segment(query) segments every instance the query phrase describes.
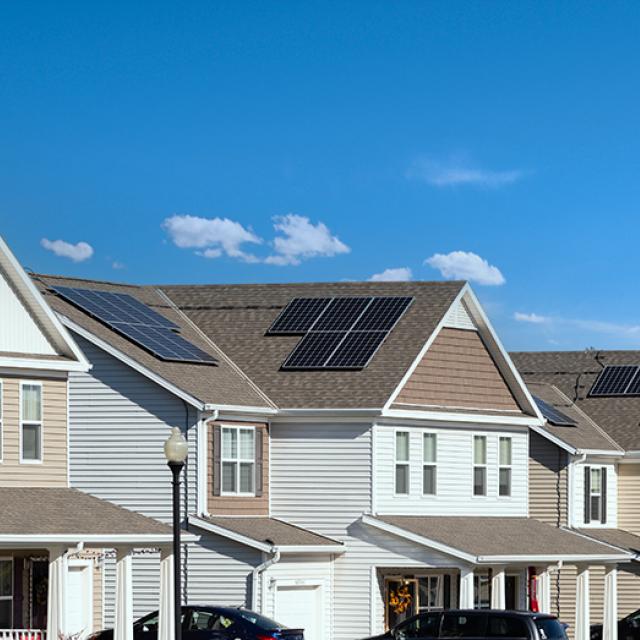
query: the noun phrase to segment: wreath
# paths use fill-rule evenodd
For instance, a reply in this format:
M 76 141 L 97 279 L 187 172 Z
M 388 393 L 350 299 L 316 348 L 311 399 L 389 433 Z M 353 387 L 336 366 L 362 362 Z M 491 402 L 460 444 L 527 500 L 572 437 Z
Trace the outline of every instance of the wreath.
M 395 590 L 391 590 L 389 596 L 389 604 L 395 614 L 400 614 L 405 613 L 410 606 L 412 601 L 412 597 L 410 593 L 408 585 L 404 585 Z

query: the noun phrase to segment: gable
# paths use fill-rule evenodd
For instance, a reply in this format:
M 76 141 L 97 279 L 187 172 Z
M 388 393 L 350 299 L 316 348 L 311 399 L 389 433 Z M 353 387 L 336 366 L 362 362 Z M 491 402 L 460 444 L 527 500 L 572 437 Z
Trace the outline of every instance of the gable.
M 445 326 L 440 331 L 395 399 L 396 404 L 502 411 L 520 412 L 520 408 L 478 331 Z

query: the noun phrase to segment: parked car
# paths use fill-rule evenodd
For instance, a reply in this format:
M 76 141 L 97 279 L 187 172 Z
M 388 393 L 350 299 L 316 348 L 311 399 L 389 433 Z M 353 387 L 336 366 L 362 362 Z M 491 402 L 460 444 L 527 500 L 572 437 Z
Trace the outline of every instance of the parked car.
M 384 634 L 368 640 L 433 640 L 439 638 L 455 638 L 474 639 L 495 638 L 525 640 L 567 640 L 566 627 L 554 616 L 530 612 L 505 610 L 449 610 L 445 611 L 421 613 L 405 620 Z
M 201 605 L 182 606 L 182 640 L 304 640 L 303 629 L 291 629 L 260 614 L 241 608 Z M 156 640 L 158 633 L 158 610 L 135 621 L 133 630 L 134 640 Z M 108 629 L 90 635 L 87 640 L 113 640 L 113 629 Z
M 618 621 L 618 640 L 640 640 L 640 609 Z M 602 640 L 603 634 L 603 625 L 591 625 L 591 640 Z

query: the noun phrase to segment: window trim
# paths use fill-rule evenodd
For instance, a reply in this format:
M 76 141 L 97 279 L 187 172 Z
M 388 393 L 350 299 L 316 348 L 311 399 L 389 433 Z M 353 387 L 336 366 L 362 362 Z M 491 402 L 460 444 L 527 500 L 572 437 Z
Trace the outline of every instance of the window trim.
M 220 496 L 237 497 L 256 497 L 256 492 L 256 427 L 252 425 L 241 425 L 221 424 L 220 439 Z M 225 458 L 223 442 L 225 430 L 238 431 L 237 444 L 237 454 L 236 458 Z M 224 482 L 224 476 L 223 471 L 225 462 L 232 462 L 236 464 L 236 483 L 237 491 L 225 491 L 223 486 Z M 240 492 L 240 467 L 241 463 L 251 463 L 252 467 L 252 472 L 251 476 L 252 482 L 252 492 Z M 240 458 L 240 431 L 247 431 L 251 432 L 253 436 L 252 459 L 244 458 Z
M 601 525 L 603 514 L 603 483 L 602 481 L 605 467 L 598 465 L 587 465 L 589 469 L 589 513 L 589 524 L 596 523 Z M 594 493 L 593 486 L 593 475 L 594 471 L 598 471 L 600 474 L 600 488 L 598 493 Z M 594 517 L 593 510 L 593 498 L 599 498 L 598 509 L 598 517 Z
M 488 436 L 485 434 L 473 434 L 472 439 L 472 476 L 471 489 L 472 497 L 482 499 L 487 498 L 489 493 L 488 488 Z M 476 464 L 475 459 L 475 444 L 477 438 L 483 438 L 485 443 L 485 462 Z M 480 468 L 484 469 L 484 493 L 480 494 L 475 493 L 475 468 Z
M 19 458 L 20 464 L 43 464 L 44 460 L 44 402 L 43 385 L 42 381 L 28 380 L 20 380 L 19 393 Z M 25 386 L 35 386 L 40 388 L 40 421 L 25 421 L 23 415 L 23 390 Z M 25 425 L 30 426 L 39 426 L 40 456 L 38 459 L 25 459 L 23 455 L 23 428 Z
M 504 499 L 512 498 L 513 493 L 513 436 L 499 436 L 498 445 L 498 497 Z M 508 440 L 510 443 L 510 460 L 508 464 L 503 464 L 500 459 L 501 453 L 501 444 L 502 440 Z M 501 470 L 509 470 L 509 492 L 506 494 L 501 494 L 500 491 L 501 484 L 500 480 Z
M 422 495 L 425 497 L 435 497 L 438 493 L 438 436 L 437 432 L 431 431 L 422 431 Z M 424 473 L 426 468 L 434 468 L 434 493 L 425 493 L 424 488 Z M 427 436 L 432 436 L 435 442 L 434 451 L 434 461 L 426 461 L 424 453 L 425 453 L 424 446 L 425 440 Z
M 411 432 L 406 429 L 394 429 L 394 473 L 393 477 L 394 491 L 394 496 L 399 497 L 408 497 L 411 493 L 411 468 L 410 464 L 411 460 Z M 407 489 L 406 493 L 398 493 L 397 488 L 397 469 L 399 465 L 407 468 Z M 407 434 L 407 461 L 398 461 L 398 434 Z
M 0 601 L 11 601 L 11 623 L 9 628 L 13 628 L 14 616 L 14 600 L 15 594 L 14 590 L 15 570 L 15 565 L 13 556 L 0 556 L 0 561 L 9 561 L 11 564 L 11 596 L 0 596 Z

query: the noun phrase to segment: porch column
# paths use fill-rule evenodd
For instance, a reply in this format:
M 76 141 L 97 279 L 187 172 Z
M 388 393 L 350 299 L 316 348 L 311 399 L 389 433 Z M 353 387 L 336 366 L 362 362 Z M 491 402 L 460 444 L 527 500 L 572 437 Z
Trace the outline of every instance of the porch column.
M 551 580 L 548 566 L 538 568 L 537 580 L 538 588 L 538 600 L 540 612 L 541 613 L 551 614 Z
M 459 607 L 462 609 L 474 609 L 474 572 L 472 567 L 461 568 L 460 575 L 460 582 Z
M 590 601 L 589 568 L 587 565 L 577 565 L 576 590 L 576 601 L 575 640 L 590 640 Z
M 114 640 L 133 640 L 133 608 L 132 585 L 132 548 L 118 548 L 116 551 L 116 592 L 115 613 Z
M 160 551 L 160 575 L 159 608 L 159 621 L 158 640 L 174 640 L 174 581 L 173 577 L 174 573 L 173 556 L 172 548 L 164 547 Z
M 617 621 L 618 617 L 617 604 L 617 573 L 618 569 L 616 564 L 605 565 L 605 581 L 604 604 L 603 631 L 603 640 L 617 640 L 618 636 L 618 630 Z
M 48 549 L 49 557 L 48 580 L 47 609 L 47 638 L 56 640 L 61 636 L 66 635 L 66 597 L 67 567 L 66 548 L 62 547 L 53 547 Z
M 506 609 L 505 578 L 505 566 L 496 566 L 492 568 L 491 591 L 491 609 Z

